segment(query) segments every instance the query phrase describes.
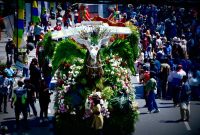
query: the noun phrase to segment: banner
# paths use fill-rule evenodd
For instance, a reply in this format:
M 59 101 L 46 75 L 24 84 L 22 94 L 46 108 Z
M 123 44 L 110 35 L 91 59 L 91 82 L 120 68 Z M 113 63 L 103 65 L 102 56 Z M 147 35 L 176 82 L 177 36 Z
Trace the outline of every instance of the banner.
M 18 9 L 17 16 L 17 22 L 16 20 L 15 25 L 14 36 L 13 34 L 14 38 L 14 43 L 18 46 L 16 47 L 20 48 L 23 38 L 24 30 L 24 15 L 25 1 L 23 0 L 19 0 L 18 3 L 18 7 L 17 11 Z
M 37 1 L 33 1 L 32 8 L 32 19 L 33 23 L 41 22 L 40 21 L 40 19 L 38 11 L 38 6 Z
M 25 19 L 26 17 L 26 27 L 28 27 L 29 23 L 30 21 L 31 23 L 31 3 L 26 3 L 25 6 L 26 14 Z
M 5 17 L 4 16 L 3 21 L 5 26 L 6 32 L 9 38 L 13 38 L 14 26 L 14 15 L 10 15 Z

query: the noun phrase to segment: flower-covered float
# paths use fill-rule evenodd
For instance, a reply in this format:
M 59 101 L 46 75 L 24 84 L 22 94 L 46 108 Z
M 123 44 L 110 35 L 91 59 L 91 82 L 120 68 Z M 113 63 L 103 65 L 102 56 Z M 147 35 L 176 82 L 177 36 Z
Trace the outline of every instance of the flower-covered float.
M 50 58 L 53 68 L 53 74 L 57 74 L 58 82 L 63 82 L 57 88 L 57 92 L 55 98 L 55 121 L 56 133 L 60 135 L 69 133 L 72 134 L 90 134 L 93 118 L 94 101 L 97 96 L 100 101 L 100 112 L 103 117 L 103 130 L 104 134 L 127 134 L 134 131 L 134 124 L 138 118 L 137 105 L 134 100 L 135 99 L 134 88 L 133 84 L 131 82 L 131 75 L 135 75 L 134 62 L 139 55 L 138 41 L 139 35 L 136 27 L 127 22 L 126 27 L 110 26 L 107 24 L 100 21 L 89 21 L 80 23 L 77 27 L 65 29 L 66 30 L 46 34 L 42 43 L 44 46 L 45 56 Z

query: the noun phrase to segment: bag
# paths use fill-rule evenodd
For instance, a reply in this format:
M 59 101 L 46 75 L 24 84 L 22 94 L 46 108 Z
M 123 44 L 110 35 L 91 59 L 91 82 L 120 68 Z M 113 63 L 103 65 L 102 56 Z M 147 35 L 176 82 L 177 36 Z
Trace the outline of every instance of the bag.
M 156 90 L 155 88 L 154 93 L 157 94 L 157 89 Z
M 182 102 L 180 105 L 181 109 L 185 110 L 189 109 L 188 108 L 185 102 Z

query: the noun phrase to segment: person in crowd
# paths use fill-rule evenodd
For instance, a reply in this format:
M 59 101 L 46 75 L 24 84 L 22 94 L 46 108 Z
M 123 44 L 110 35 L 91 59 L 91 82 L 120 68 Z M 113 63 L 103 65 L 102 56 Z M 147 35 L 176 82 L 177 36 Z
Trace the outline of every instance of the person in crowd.
M 180 121 L 189 121 L 190 117 L 190 105 L 191 91 L 190 86 L 187 80 L 188 80 L 187 76 L 183 76 L 181 84 L 180 99 L 180 111 L 181 117 Z
M 67 11 L 66 9 L 64 16 L 63 17 L 63 21 L 64 27 L 67 27 L 72 26 L 72 18 L 71 11 L 69 8 Z
M 173 74 L 169 74 L 173 76 L 171 76 L 172 82 L 172 89 L 173 99 L 174 105 L 175 107 L 179 106 L 179 102 L 180 102 L 179 98 L 180 94 L 180 87 L 181 81 L 184 75 L 185 77 L 186 75 L 186 74 L 184 70 L 182 69 L 182 65 L 178 65 L 178 66 L 175 73 Z
M 35 89 L 34 85 L 32 85 L 29 78 L 25 78 L 24 80 L 24 84 L 23 88 L 27 91 L 27 106 L 29 114 L 30 116 L 30 106 L 32 109 L 33 113 L 36 119 L 37 117 L 37 112 L 35 107 L 36 97 Z
M 34 26 L 33 22 L 29 22 L 29 26 L 27 28 L 27 42 L 30 43 L 28 42 L 34 43 Z
M 12 64 L 13 60 L 14 52 L 14 43 L 12 38 L 9 38 L 7 43 L 6 44 L 5 48 L 7 59 L 7 64 L 11 63 L 9 64 Z
M 2 15 L 0 15 L 0 42 L 2 38 L 2 31 L 4 27 L 4 24 Z
M 29 77 L 29 66 L 27 61 L 26 61 L 22 64 L 24 64 L 23 69 L 23 74 L 22 72 L 23 76 L 24 77 Z
M 167 99 L 167 92 L 168 94 L 167 89 L 167 85 L 168 81 L 167 81 L 169 74 L 170 70 L 170 66 L 167 62 L 167 59 L 164 59 L 162 65 L 161 63 L 161 68 L 160 75 L 159 76 L 161 77 L 159 77 L 161 81 L 161 90 L 162 88 L 161 97 L 163 99 Z
M 127 20 L 127 15 L 128 14 L 124 13 L 123 12 L 121 20 L 120 21 L 120 22 L 125 23 Z
M 62 30 L 61 23 L 56 23 L 56 27 L 55 25 L 54 30 L 59 31 L 61 31 Z
M 87 6 L 83 4 L 81 4 L 79 10 L 78 23 L 80 23 L 82 21 L 90 21 L 91 19 L 90 20 L 90 15 L 88 11 Z
M 164 47 L 164 52 L 166 57 L 171 56 L 172 56 L 172 47 L 170 41 L 167 41 Z
M 192 74 L 192 76 L 193 77 L 189 78 L 189 84 L 191 88 L 191 95 L 193 100 L 199 100 L 200 98 L 199 82 L 199 81 L 197 77 L 197 72 L 195 69 Z
M 17 85 L 17 88 L 14 89 L 11 103 L 11 107 L 12 109 L 14 104 L 15 117 L 16 121 L 16 127 L 18 130 L 21 124 L 19 122 L 20 117 L 19 117 L 22 111 L 24 121 L 23 123 L 26 129 L 27 127 L 28 129 L 27 113 L 27 93 L 26 89 L 23 88 L 23 83 L 20 79 L 17 83 L 18 87 Z
M 156 73 L 152 71 L 150 73 L 150 79 L 146 84 L 145 88 L 148 98 L 148 113 L 151 113 L 154 109 L 154 113 L 157 113 L 161 111 L 159 110 L 155 99 L 157 91 L 157 82 L 155 78 L 156 78 Z
M 140 79 L 140 82 L 142 82 L 144 86 L 144 95 L 145 103 L 144 107 L 147 107 L 148 105 L 148 100 L 147 91 L 145 90 L 146 84 L 150 79 L 150 71 L 148 71 L 147 67 L 143 66 L 143 72 Z
M 39 24 L 38 22 L 37 22 L 34 28 L 35 44 L 35 46 L 36 48 L 36 44 L 39 42 L 41 31 L 43 31 L 43 29 Z
M 158 47 L 159 48 L 162 48 L 163 45 L 160 34 L 157 32 L 156 35 L 156 48 L 155 48 L 157 52 Z
M 42 44 L 42 39 L 38 44 L 36 50 L 36 55 L 38 62 L 40 70 L 41 70 L 44 63 L 45 58 L 44 51 L 44 46 Z
M 50 87 L 50 83 L 52 78 L 52 66 L 48 58 L 45 58 L 44 63 L 42 67 L 42 69 L 43 77 L 48 87 L 49 85 Z
M 36 93 L 36 98 L 38 98 L 39 94 L 38 96 L 39 92 L 38 94 L 40 87 L 39 86 L 41 78 L 41 71 L 38 66 L 38 62 L 36 58 L 33 58 L 31 62 L 29 67 L 30 73 L 30 80 L 33 85 L 34 85 Z
M 74 10 L 74 24 L 77 24 L 78 22 L 78 17 L 79 15 L 77 10 Z
M 46 32 L 47 28 L 49 21 L 50 16 L 47 12 L 47 10 L 44 10 L 43 14 L 41 16 L 41 23 L 44 28 L 44 32 L 45 30 Z
M 8 98 L 9 96 L 9 100 L 11 100 L 13 89 L 14 77 L 15 77 L 17 73 L 15 72 L 11 66 L 11 64 L 7 64 L 7 66 L 4 70 L 5 73 L 9 80 L 9 84 L 10 86 L 8 92 L 9 94 Z
M 51 19 L 55 19 L 56 18 L 56 14 L 53 7 L 51 7 L 50 10 L 50 17 Z
M 8 92 L 10 85 L 9 84 L 9 80 L 6 75 L 7 74 L 3 72 L 3 74 L 0 78 L 0 112 L 2 112 L 2 102 L 4 107 L 3 110 L 4 108 L 4 113 L 8 113 L 7 110 L 7 99 L 9 91 Z
M 40 123 L 45 122 L 49 121 L 48 120 L 48 106 L 50 102 L 50 95 L 49 88 L 46 83 L 44 79 L 43 78 L 40 82 L 40 87 L 39 96 L 40 112 Z

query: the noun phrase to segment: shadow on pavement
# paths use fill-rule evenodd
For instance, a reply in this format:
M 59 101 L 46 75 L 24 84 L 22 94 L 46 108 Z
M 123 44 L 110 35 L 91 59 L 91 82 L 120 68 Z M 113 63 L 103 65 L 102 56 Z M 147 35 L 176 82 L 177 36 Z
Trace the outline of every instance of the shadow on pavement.
M 162 102 L 160 103 L 158 104 L 173 104 L 175 103 L 171 103 Z
M 174 108 L 174 106 L 159 106 L 159 108 Z
M 6 133 L 13 134 L 15 131 L 15 127 L 14 127 L 16 123 L 15 120 L 16 119 L 9 120 L 11 119 L 7 118 L 5 119 L 10 119 L 2 122 L 1 121 L 1 126 L 7 126 L 8 130 Z
M 183 121 L 177 120 L 161 120 L 160 123 L 178 123 Z
M 15 117 L 12 117 L 8 118 L 4 118 L 5 121 L 11 120 L 15 120 Z
M 143 112 L 141 113 L 139 114 L 141 115 L 150 114 L 147 112 Z

